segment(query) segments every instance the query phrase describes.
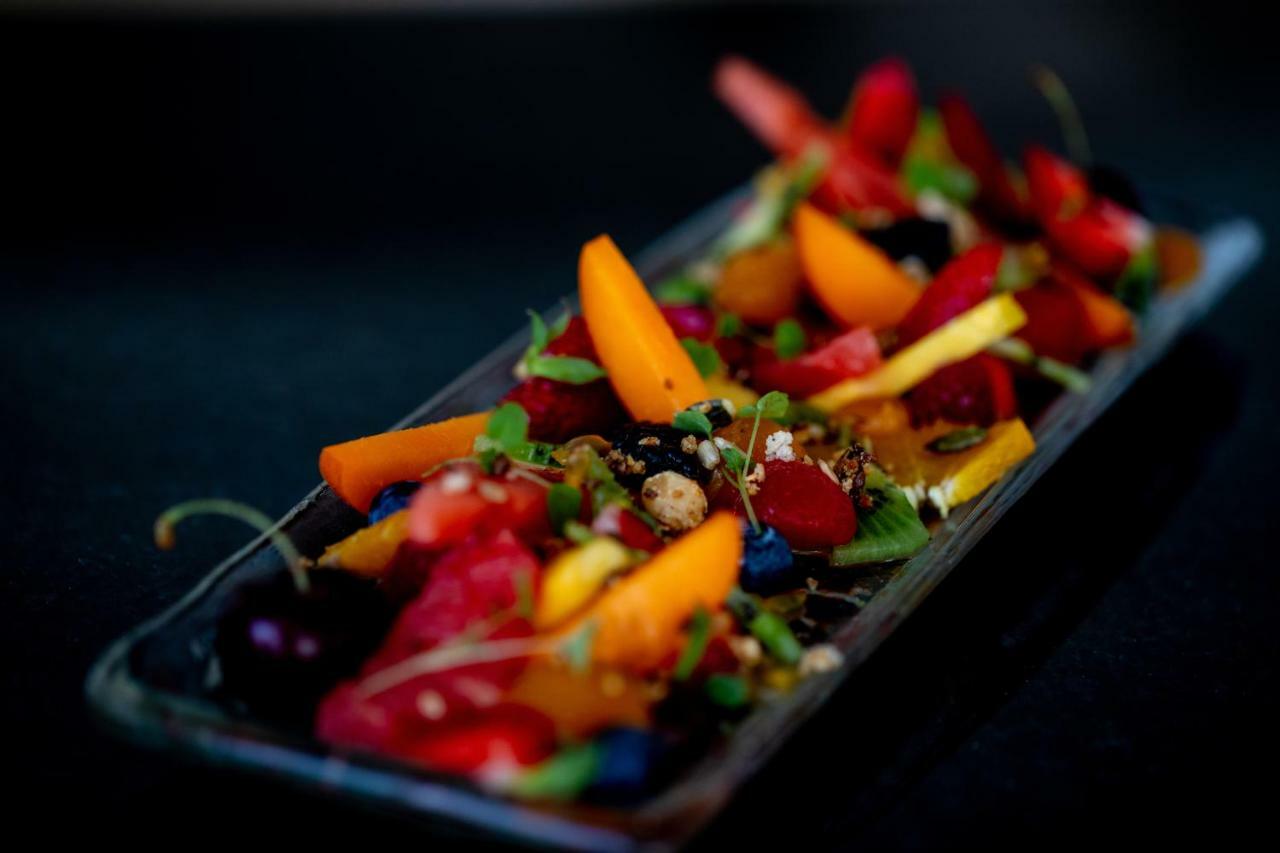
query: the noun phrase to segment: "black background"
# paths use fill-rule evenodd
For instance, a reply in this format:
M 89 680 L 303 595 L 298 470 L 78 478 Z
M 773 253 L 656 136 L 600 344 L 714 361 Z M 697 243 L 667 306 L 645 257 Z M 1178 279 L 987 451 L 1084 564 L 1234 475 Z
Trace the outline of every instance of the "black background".
M 757 169 L 764 155 L 707 92 L 707 74 L 722 51 L 743 51 L 801 85 L 825 112 L 837 111 L 859 66 L 889 52 L 911 59 L 927 96 L 950 84 L 967 91 L 1009 153 L 1031 138 L 1057 139 L 1051 116 L 1024 81 L 1032 60 L 1057 67 L 1080 99 L 1096 151 L 1144 181 L 1257 216 L 1269 233 L 1278 219 L 1273 44 L 1256 11 L 1223 2 L 1185 7 L 1118 4 L 878 4 L 846 8 L 628 7 L 608 12 L 494 16 L 0 17 L 0 388 L 4 395 L 0 660 L 9 820 L 56 838 L 77 831 L 151 846 L 194 833 L 208 840 L 428 844 L 414 825 L 122 747 L 93 729 L 80 689 L 88 665 L 111 639 L 173 601 L 248 534 L 217 522 L 191 525 L 177 553 L 158 554 L 149 543 L 149 521 L 169 503 L 201 494 L 243 498 L 278 516 L 315 483 L 318 447 L 389 425 L 519 325 L 524 306 L 546 306 L 571 288 L 578 245 L 605 229 L 632 252 Z M 1224 846 L 1268 825 L 1277 755 L 1277 575 L 1272 533 L 1277 475 L 1277 267 L 1273 256 L 1100 421 L 710 831 L 710 843 L 889 848 L 1206 840 Z

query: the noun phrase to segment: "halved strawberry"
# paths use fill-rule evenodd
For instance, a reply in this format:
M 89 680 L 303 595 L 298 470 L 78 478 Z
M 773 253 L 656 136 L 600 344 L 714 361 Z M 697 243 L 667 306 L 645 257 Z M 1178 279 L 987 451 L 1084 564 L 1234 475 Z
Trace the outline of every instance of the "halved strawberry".
M 1066 259 L 1089 275 L 1109 281 L 1119 276 L 1135 253 L 1145 245 L 1151 236 L 1151 227 L 1142 217 L 1107 198 L 1095 195 L 1090 188 L 1086 174 L 1066 161 L 1037 146 L 1032 146 L 1024 154 L 1024 164 L 1034 210 L 1053 247 Z
M 894 171 L 878 159 L 876 154 L 862 148 L 846 136 L 838 133 L 813 111 L 803 96 L 791 87 L 741 57 L 730 57 L 721 61 L 716 70 L 713 83 L 716 94 L 773 152 L 786 159 L 792 159 L 816 150 L 827 158 L 827 166 L 824 175 L 813 195 L 815 202 L 834 213 L 847 209 L 882 208 L 897 216 L 907 216 L 913 209 L 903 194 Z
M 798 461 L 771 461 L 764 463 L 765 476 L 757 494 L 750 499 L 756 516 L 763 523 L 775 528 L 795 550 L 821 549 L 846 543 L 852 539 L 857 529 L 857 517 L 851 498 L 817 466 Z M 737 489 L 724 487 L 716 496 L 716 504 L 745 516 L 742 499 Z
M 796 397 L 806 397 L 819 392 L 845 379 L 863 375 L 878 366 L 881 360 L 879 344 L 873 332 L 868 327 L 858 327 L 843 333 L 816 349 L 787 361 L 778 360 L 771 349 L 759 347 L 752 371 L 752 383 L 758 391 L 779 390 Z
M 536 764 L 549 757 L 556 749 L 556 734 L 554 722 L 543 713 L 527 706 L 504 703 L 447 723 L 429 728 L 419 736 L 404 742 L 401 755 L 416 760 L 438 771 L 470 775 L 494 782 L 519 769 Z
M 958 256 L 945 265 L 898 326 L 898 345 L 905 346 L 914 342 L 929 332 L 982 302 L 991 295 L 1004 251 L 999 244 L 990 243 L 977 246 Z
M 604 379 L 578 385 L 535 376 L 523 381 L 505 395 L 502 401 L 519 403 L 529 416 L 529 436 L 532 440 L 558 443 L 584 434 L 603 434 L 625 418 L 625 414 L 608 380 Z M 544 351 L 544 355 L 582 358 L 598 363 L 599 359 L 582 317 L 574 316 L 561 334 L 550 341 Z
M 523 478 L 486 475 L 477 462 L 460 461 L 448 464 L 431 475 L 414 495 L 408 507 L 408 540 L 422 548 L 439 549 L 471 538 L 491 535 L 502 530 L 510 530 L 535 540 L 547 532 L 546 487 Z
M 955 92 L 941 96 L 938 105 L 950 147 L 960 161 L 973 172 L 979 183 L 978 203 L 993 217 L 1005 225 L 1024 225 L 1031 220 L 1027 206 L 1011 179 L 1003 159 L 968 102 Z
M 897 58 L 888 58 L 874 64 L 859 76 L 852 94 L 848 115 L 847 135 L 861 148 L 874 153 L 887 164 L 896 167 L 901 160 L 915 129 L 918 113 L 918 100 L 915 81 L 908 64 Z
M 911 391 L 906 400 L 913 427 L 925 426 L 939 419 L 958 424 L 973 424 L 985 426 L 1016 416 L 1017 403 L 1011 371 L 1002 360 L 984 353 L 942 368 Z

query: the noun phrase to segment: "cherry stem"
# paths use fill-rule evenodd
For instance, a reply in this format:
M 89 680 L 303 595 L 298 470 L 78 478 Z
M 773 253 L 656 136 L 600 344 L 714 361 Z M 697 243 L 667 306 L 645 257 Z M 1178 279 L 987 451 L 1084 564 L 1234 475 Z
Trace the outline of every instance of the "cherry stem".
M 269 537 L 272 543 L 284 558 L 298 592 L 305 595 L 310 589 L 309 579 L 300 553 L 286 534 L 279 530 L 275 522 L 261 511 L 242 503 L 230 500 L 213 498 L 191 500 L 174 505 L 158 516 L 154 524 L 154 539 L 157 547 L 163 550 L 170 550 L 176 545 L 176 525 L 190 516 L 209 514 L 227 516 L 241 521 Z
M 369 698 L 415 678 L 480 663 L 489 663 L 549 653 L 554 649 L 546 637 L 520 637 L 485 642 L 451 644 L 416 654 L 370 675 L 359 683 L 357 693 L 363 698 Z
M 1032 82 L 1044 97 L 1057 117 L 1064 138 L 1064 142 L 1071 157 L 1078 164 L 1088 168 L 1092 163 L 1091 149 L 1081 116 L 1074 100 L 1065 84 L 1054 71 L 1045 66 L 1034 66 L 1031 70 Z

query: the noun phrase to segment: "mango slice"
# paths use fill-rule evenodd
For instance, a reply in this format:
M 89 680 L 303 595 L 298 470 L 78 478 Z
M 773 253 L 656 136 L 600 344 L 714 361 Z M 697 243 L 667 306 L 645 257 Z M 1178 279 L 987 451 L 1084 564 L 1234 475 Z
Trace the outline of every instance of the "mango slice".
M 888 255 L 831 217 L 805 202 L 796 208 L 792 222 L 795 242 L 803 269 L 815 296 L 830 316 L 847 326 L 869 325 L 876 330 L 896 325 L 915 303 L 922 290 Z
M 408 536 L 408 510 L 400 510 L 328 547 L 317 561 L 318 566 L 326 568 L 341 568 L 362 576 L 372 578 L 381 577 L 387 570 L 398 549 Z
M 582 312 L 601 362 L 620 400 L 635 419 L 668 422 L 678 412 L 709 397 L 703 379 L 630 264 L 607 235 L 601 235 L 583 246 L 579 264 L 579 290 Z

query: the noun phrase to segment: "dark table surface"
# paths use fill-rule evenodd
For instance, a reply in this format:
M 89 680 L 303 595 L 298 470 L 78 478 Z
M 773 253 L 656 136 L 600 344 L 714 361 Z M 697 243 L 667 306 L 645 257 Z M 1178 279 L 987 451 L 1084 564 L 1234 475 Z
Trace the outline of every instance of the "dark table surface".
M 82 830 L 156 847 L 173 839 L 423 842 L 415 825 L 124 747 L 94 729 L 80 686 L 89 664 L 110 640 L 175 600 L 247 534 L 219 521 L 193 525 L 176 553 L 159 554 L 148 541 L 150 520 L 168 504 L 200 494 L 240 498 L 278 515 L 315 484 L 317 448 L 393 422 L 519 325 L 524 306 L 546 306 L 572 287 L 578 245 L 604 229 L 632 252 L 760 166 L 764 155 L 707 94 L 707 72 L 723 50 L 742 51 L 779 70 L 834 113 L 860 65 L 892 51 L 912 60 L 927 95 L 950 83 L 967 91 L 1010 152 L 1031 138 L 1056 138 L 1051 116 L 1024 82 L 1030 61 L 1056 66 L 1082 102 L 1095 149 L 1142 180 L 1277 223 L 1276 106 L 1271 37 L 1243 4 L 1199 4 L 1197 8 L 989 3 L 777 10 L 708 6 L 506 17 L 0 18 L 0 199 L 0 386 L 4 393 L 4 568 L 0 575 L 0 692 L 11 817 L 53 838 Z M 1267 826 L 1277 754 L 1278 571 L 1269 542 L 1276 509 L 1280 299 L 1274 254 L 1079 442 L 811 725 L 742 794 L 706 840 L 890 849 L 1206 838 L 1224 844 Z

